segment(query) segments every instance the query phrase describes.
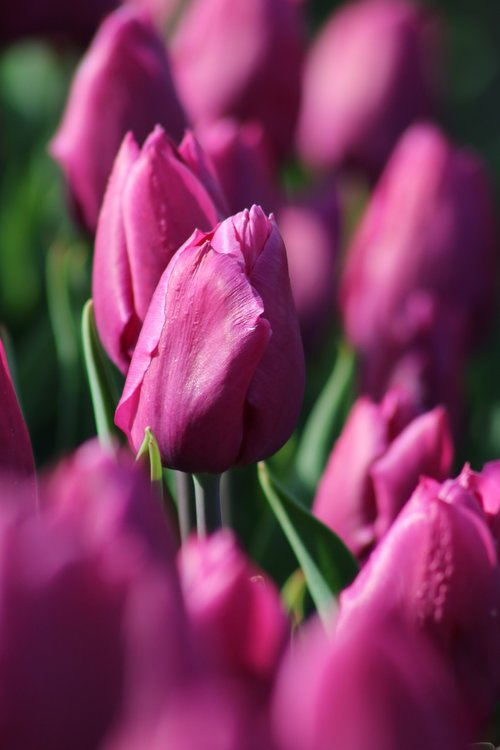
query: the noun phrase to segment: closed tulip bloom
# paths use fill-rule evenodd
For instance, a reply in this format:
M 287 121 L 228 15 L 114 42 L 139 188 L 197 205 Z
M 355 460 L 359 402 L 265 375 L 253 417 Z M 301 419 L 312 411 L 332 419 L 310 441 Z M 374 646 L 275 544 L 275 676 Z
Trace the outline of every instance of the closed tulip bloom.
M 445 410 L 440 407 L 420 415 L 412 414 L 411 406 L 401 391 L 393 390 L 387 394 L 380 405 L 363 396 L 354 404 L 344 428 L 331 454 L 314 500 L 313 512 L 339 535 L 358 558 L 364 559 L 387 531 L 417 485 L 422 474 L 441 480 L 448 476 L 453 458 L 453 446 L 450 428 Z
M 280 750 L 331 750 L 335 748 L 347 750 L 401 750 L 466 750 L 469 737 L 455 686 L 442 656 L 432 648 L 422 635 L 411 631 L 400 622 L 386 623 L 384 627 L 375 621 L 372 626 L 354 630 L 341 640 L 327 635 L 314 623 L 306 631 L 290 653 L 279 674 L 274 703 L 274 724 Z
M 131 130 L 141 144 L 156 124 L 161 124 L 176 141 L 180 140 L 187 122 L 175 91 L 163 41 L 150 22 L 140 14 L 122 8 L 109 16 L 101 26 L 76 73 L 61 124 L 50 146 L 50 152 L 62 167 L 78 219 L 87 230 L 94 233 L 109 174 L 123 138 Z
M 249 561 L 239 549 L 232 532 L 224 530 L 208 538 L 192 538 L 180 549 L 178 566 L 187 609 L 197 642 L 210 660 L 222 669 L 243 677 L 252 677 L 268 682 L 273 679 L 276 668 L 286 642 L 288 627 L 277 589 L 273 583 Z
M 250 463 L 272 455 L 289 437 L 296 424 L 303 396 L 304 380 L 303 352 L 289 284 L 285 247 L 276 226 L 259 207 L 255 206 L 223 221 L 212 233 L 195 232 L 176 254 L 161 278 L 152 300 L 133 355 L 123 394 L 115 414 L 116 424 L 125 432 L 133 449 L 137 451 L 143 439 L 145 427 L 150 426 L 157 439 L 165 466 L 192 472 L 221 472 L 236 464 Z
M 131 133 L 126 136 L 114 165 L 104 200 L 97 230 L 93 269 L 93 296 L 98 332 L 108 355 L 122 372 L 126 372 L 144 318 L 158 281 L 175 252 L 196 229 L 211 230 L 223 215 L 223 200 L 214 175 L 201 149 L 191 133 L 187 132 L 178 149 L 161 128 L 157 127 L 140 150 Z
M 287 0 L 193 0 L 181 19 L 172 42 L 173 71 L 182 101 L 193 122 L 197 124 L 206 124 L 224 117 L 234 117 L 243 122 L 253 120 L 259 122 L 270 139 L 274 153 L 283 156 L 290 147 L 300 100 L 300 71 L 303 53 L 303 38 L 300 10 Z
M 12 381 L 3 344 L 0 339 L 0 477 L 14 486 L 23 485 L 26 491 L 33 496 L 35 491 L 35 471 L 31 443 L 27 427 L 20 408 Z
M 373 175 L 380 171 L 400 134 L 415 120 L 432 115 L 435 83 L 432 77 L 435 73 L 436 44 L 435 23 L 427 10 L 405 0 L 360 0 L 346 4 L 332 14 L 313 43 L 306 61 L 303 82 L 303 95 L 297 136 L 299 152 L 307 163 L 320 169 L 347 165 L 361 168 Z
M 476 485 L 470 482 L 469 472 L 465 471 L 457 480 L 449 480 L 441 485 L 431 479 L 422 479 L 414 494 L 354 582 L 341 596 L 340 616 L 337 622 L 338 632 L 347 634 L 359 626 L 389 623 L 395 616 L 403 618 L 408 627 L 425 635 L 444 656 L 460 690 L 464 715 L 473 725 L 480 726 L 489 715 L 500 688 L 500 620 L 499 616 L 500 574 L 496 548 Z

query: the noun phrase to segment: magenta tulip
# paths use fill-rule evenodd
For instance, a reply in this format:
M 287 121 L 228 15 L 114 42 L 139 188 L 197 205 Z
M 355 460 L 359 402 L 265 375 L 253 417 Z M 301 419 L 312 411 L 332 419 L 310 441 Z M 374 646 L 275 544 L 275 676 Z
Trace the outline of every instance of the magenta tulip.
M 435 23 L 426 9 L 405 0 L 360 0 L 346 4 L 332 14 L 313 43 L 305 66 L 302 103 L 298 129 L 298 150 L 307 163 L 322 169 L 344 165 L 362 168 L 372 175 L 381 170 L 399 135 L 416 119 L 431 115 L 434 108 L 436 45 Z
M 268 682 L 273 678 L 278 662 L 286 642 L 288 627 L 277 589 L 273 583 L 247 559 L 239 549 L 231 532 L 222 531 L 208 538 L 193 538 L 183 545 L 179 554 L 179 571 L 187 609 L 196 640 L 216 667 L 242 677 L 254 677 Z
M 443 655 L 461 692 L 464 717 L 478 727 L 487 718 L 500 689 L 500 621 L 498 616 L 500 597 L 500 574 L 496 546 L 476 487 L 470 481 L 470 472 L 466 471 L 457 479 L 440 485 L 433 480 L 423 479 L 413 495 L 350 588 L 343 592 L 337 628 L 340 634 L 348 634 L 358 627 L 374 627 L 388 623 L 395 617 L 401 617 L 410 628 L 425 635 Z
M 16 395 L 12 381 L 3 345 L 0 339 L 0 400 L 1 404 L 0 413 L 0 476 L 4 485 L 8 484 L 11 491 L 20 486 L 24 487 L 24 491 L 33 499 L 35 492 L 35 472 L 30 437 Z
M 155 128 L 140 151 L 131 133 L 124 140 L 113 169 L 106 193 L 97 231 L 93 270 L 93 295 L 97 327 L 102 342 L 111 359 L 123 373 L 127 371 L 140 329 L 158 281 L 175 252 L 188 238 L 195 228 L 210 231 L 222 217 L 223 201 L 219 188 L 201 149 L 191 134 L 187 132 L 178 150 L 161 128 Z
M 364 396 L 354 404 L 341 435 L 334 447 L 317 491 L 313 508 L 314 513 L 341 537 L 359 559 L 364 559 L 384 535 L 414 490 L 422 474 L 441 480 L 447 477 L 451 468 L 453 453 L 452 439 L 446 413 L 440 406 L 417 417 L 402 392 L 395 390 L 388 393 L 380 406 Z
M 177 98 L 163 41 L 150 22 L 141 15 L 122 8 L 109 16 L 102 25 L 76 73 L 62 122 L 50 146 L 51 153 L 62 167 L 77 215 L 82 225 L 92 233 L 95 229 L 108 178 L 123 137 L 130 130 L 141 144 L 156 124 L 161 124 L 176 141 L 180 139 L 187 122 Z
M 282 155 L 288 151 L 293 135 L 300 99 L 300 70 L 303 53 L 303 36 L 299 9 L 287 0 L 193 0 L 181 19 L 172 42 L 173 71 L 180 95 L 193 122 L 204 125 L 226 117 L 234 117 L 243 122 L 254 120 L 261 124 L 277 154 Z
M 279 750 L 367 750 L 466 750 L 469 738 L 469 728 L 464 720 L 456 688 L 441 655 L 432 648 L 421 635 L 408 629 L 400 622 L 386 623 L 384 627 L 376 622 L 362 629 L 357 629 L 344 638 L 327 637 L 316 624 L 303 635 L 289 655 L 279 676 L 274 705 L 274 721 Z
M 268 219 L 258 206 L 223 221 L 211 234 L 196 232 L 175 255 L 160 280 L 147 313 L 131 362 L 123 394 L 115 414 L 116 424 L 125 432 L 134 451 L 138 451 L 148 425 L 156 436 L 165 465 L 190 472 L 221 472 L 233 465 L 251 463 L 273 454 L 289 438 L 298 417 L 304 389 L 304 361 L 297 320 L 289 284 L 285 247 L 274 222 Z

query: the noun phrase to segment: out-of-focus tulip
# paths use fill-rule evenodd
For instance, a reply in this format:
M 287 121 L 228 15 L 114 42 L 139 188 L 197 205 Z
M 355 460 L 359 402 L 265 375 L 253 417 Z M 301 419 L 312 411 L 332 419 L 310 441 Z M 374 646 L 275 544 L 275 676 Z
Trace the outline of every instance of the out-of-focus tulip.
M 296 423 L 303 397 L 304 379 L 303 351 L 289 284 L 285 247 L 276 226 L 259 207 L 255 206 L 224 221 L 210 234 L 196 232 L 175 255 L 160 280 L 147 313 L 130 365 L 124 391 L 115 415 L 116 424 L 125 432 L 133 449 L 138 450 L 149 425 L 157 438 L 164 465 L 190 472 L 221 472 L 233 465 L 251 463 L 273 454 L 289 437 Z
M 408 627 L 425 634 L 444 656 L 461 692 L 464 718 L 479 726 L 488 716 L 500 688 L 500 575 L 496 548 L 477 488 L 470 483 L 470 471 L 466 470 L 457 480 L 449 480 L 441 485 L 430 479 L 422 479 L 415 492 L 350 588 L 343 592 L 337 628 L 338 634 L 348 634 L 358 627 L 382 627 L 394 617 L 402 617 Z
M 63 0 L 20 0 L 15 3 L 11 3 L 3 8 L 0 29 L 0 45 L 13 42 L 28 37 L 49 36 L 86 44 L 104 16 L 118 6 L 120 0 L 76 0 L 70 4 Z
M 62 167 L 79 220 L 90 232 L 95 229 L 109 174 L 123 138 L 130 130 L 141 144 L 156 124 L 161 124 L 177 142 L 182 136 L 186 121 L 175 90 L 163 41 L 150 22 L 140 14 L 122 8 L 109 16 L 101 26 L 91 46 L 82 61 L 74 79 L 62 122 L 50 146 L 51 153 Z
M 332 184 L 322 189 L 282 206 L 277 213 L 277 222 L 286 246 L 292 292 L 298 315 L 305 344 L 316 347 L 334 319 L 335 304 L 336 272 L 340 241 L 340 215 L 337 191 Z
M 313 512 L 340 536 L 358 558 L 363 559 L 382 538 L 416 487 L 422 474 L 441 480 L 446 478 L 451 468 L 453 453 L 453 445 L 446 413 L 441 406 L 419 416 L 411 412 L 411 407 L 401 391 L 395 390 L 388 393 L 380 405 L 365 397 L 358 399 L 352 409 L 343 431 L 331 454 L 315 498 Z
M 423 391 L 427 403 L 436 402 L 436 396 L 446 399 L 446 393 L 431 393 L 434 381 L 445 391 L 444 383 L 456 380 L 457 366 L 474 339 L 483 331 L 491 310 L 494 290 L 496 229 L 493 215 L 491 189 L 483 166 L 477 157 L 450 144 L 438 129 L 430 125 L 420 124 L 409 129 L 398 144 L 369 204 L 349 249 L 341 291 L 341 304 L 347 336 L 364 358 L 367 383 L 371 381 L 370 392 L 383 391 L 400 357 L 418 359 L 409 368 L 427 370 Z
M 315 624 L 291 652 L 279 676 L 274 705 L 274 722 L 281 750 L 330 750 L 334 748 L 349 750 L 398 750 L 403 747 L 412 750 L 465 750 L 469 737 L 454 683 L 440 654 L 430 646 L 420 634 L 410 631 L 400 623 L 390 623 L 383 627 L 377 621 L 371 626 L 356 630 L 341 640 L 330 638 Z
M 34 494 L 34 464 L 30 438 L 26 425 L 19 406 L 10 374 L 3 344 L 0 339 L 0 478 L 5 482 L 16 485 L 23 485 L 28 493 Z
M 196 640 L 217 665 L 238 675 L 252 676 L 268 681 L 272 679 L 285 644 L 288 629 L 286 619 L 276 587 L 267 577 L 251 564 L 239 549 L 232 533 L 225 530 L 205 539 L 191 538 L 181 549 L 179 555 L 179 571 L 187 609 L 194 631 Z
M 230 213 L 234 214 L 254 204 L 261 205 L 266 212 L 275 211 L 281 202 L 281 198 L 278 194 L 278 181 L 268 149 L 263 128 L 257 123 L 239 124 L 236 120 L 227 118 L 196 131 L 204 149 L 212 161 L 218 178 L 228 203 Z
M 0 614 L 0 745 L 7 748 L 50 748 L 56 750 L 97 748 L 119 725 L 155 719 L 159 710 L 189 673 L 191 649 L 187 645 L 188 632 L 169 537 L 164 538 L 166 554 L 158 555 L 159 531 L 152 535 L 143 520 L 155 514 L 148 481 L 138 475 L 132 457 L 121 457 L 114 466 L 112 457 L 100 456 L 97 444 L 86 447 L 45 486 L 40 515 L 9 507 L 0 510 L 0 592 L 3 605 Z M 154 540 L 151 553 L 148 548 L 151 535 Z
M 183 102 L 193 122 L 200 124 L 206 124 L 227 116 L 236 117 L 239 121 L 255 120 L 259 122 L 270 139 L 274 152 L 280 155 L 286 154 L 292 139 L 300 100 L 300 70 L 303 53 L 303 45 L 300 10 L 287 0 L 193 0 L 182 17 L 172 43 L 173 72 Z
M 398 137 L 416 119 L 432 115 L 436 44 L 435 23 L 425 9 L 405 0 L 359 0 L 347 4 L 332 15 L 313 44 L 306 63 L 303 84 L 303 96 L 297 136 L 299 150 L 304 159 L 313 166 L 325 168 L 347 164 L 362 168 L 374 175 L 382 168 Z
M 98 332 L 108 355 L 123 373 L 127 371 L 140 329 L 157 283 L 173 255 L 195 229 L 210 230 L 218 223 L 222 213 L 222 197 L 201 149 L 189 131 L 178 149 L 159 126 L 153 131 L 140 151 L 131 133 L 125 137 L 114 166 L 105 196 L 97 230 L 93 270 L 93 295 Z

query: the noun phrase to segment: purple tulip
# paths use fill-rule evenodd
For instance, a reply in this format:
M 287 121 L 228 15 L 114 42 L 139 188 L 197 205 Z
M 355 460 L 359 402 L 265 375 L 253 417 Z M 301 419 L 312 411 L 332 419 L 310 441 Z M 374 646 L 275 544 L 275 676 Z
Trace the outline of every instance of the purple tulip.
M 141 144 L 156 124 L 161 124 L 175 140 L 180 140 L 186 124 L 185 116 L 178 101 L 172 80 L 163 40 L 145 17 L 122 8 L 109 16 L 102 25 L 76 73 L 62 122 L 50 146 L 51 154 L 62 166 L 79 221 L 92 233 L 95 229 L 109 174 L 123 138 L 131 130 Z
M 342 165 L 361 167 L 373 176 L 382 168 L 398 137 L 414 120 L 432 115 L 435 82 L 432 78 L 435 68 L 432 61 L 436 56 L 435 24 L 428 11 L 405 0 L 359 0 L 345 5 L 333 13 L 314 42 L 305 65 L 302 103 L 297 136 L 299 151 L 306 162 L 316 167 L 327 168 Z
M 417 485 L 422 474 L 441 480 L 447 477 L 451 467 L 453 455 L 453 444 L 446 413 L 440 406 L 417 417 L 401 391 L 394 390 L 388 393 L 380 405 L 365 397 L 358 399 L 351 411 L 342 433 L 334 447 L 317 491 L 313 508 L 314 513 L 340 536 L 358 558 L 364 559 L 387 531 Z
M 224 671 L 245 677 L 252 677 L 268 682 L 273 678 L 280 657 L 285 645 L 288 627 L 276 587 L 265 575 L 252 565 L 238 548 L 233 534 L 226 530 L 205 539 L 193 537 L 181 548 L 179 555 L 179 571 L 187 609 L 197 643 L 208 652 L 208 658 Z
M 287 0 L 193 0 L 181 19 L 172 43 L 173 71 L 180 95 L 193 122 L 204 125 L 226 117 L 234 117 L 243 122 L 253 120 L 258 121 L 268 135 L 274 151 L 280 155 L 285 154 L 291 145 L 300 99 L 300 70 L 303 53 L 303 43 L 299 9 Z
M 210 231 L 222 217 L 223 201 L 219 188 L 201 149 L 191 134 L 187 132 L 178 150 L 161 128 L 156 127 L 140 151 L 131 133 L 126 136 L 115 162 L 104 200 L 97 231 L 93 270 L 93 295 L 97 326 L 101 340 L 111 359 L 123 373 L 127 371 L 140 329 L 158 281 L 175 252 L 187 239 L 195 228 Z
M 152 300 L 133 355 L 123 394 L 116 411 L 115 421 L 127 436 L 133 449 L 137 451 L 143 439 L 145 427 L 150 426 L 157 439 L 165 466 L 192 472 L 221 472 L 233 465 L 250 463 L 272 455 L 290 436 L 299 414 L 304 389 L 304 362 L 299 330 L 289 284 L 285 247 L 274 222 L 268 219 L 259 207 L 255 206 L 224 221 L 211 234 L 195 233 L 176 254 L 161 278 Z
M 27 427 L 20 409 L 10 374 L 3 344 L 0 339 L 0 400 L 1 404 L 0 415 L 0 477 L 4 485 L 8 484 L 11 492 L 17 487 L 23 486 L 27 494 L 33 499 L 35 492 L 35 471 L 31 443 Z
M 414 633 L 399 622 L 386 623 L 383 628 L 376 622 L 371 626 L 355 630 L 343 639 L 327 637 L 315 622 L 297 643 L 287 659 L 279 676 L 274 705 L 274 722 L 280 750 L 329 750 L 336 748 L 347 750 L 424 750 L 465 750 L 468 744 L 468 728 L 461 713 L 456 687 L 440 654 L 435 651 L 420 634 Z
M 457 480 L 450 480 L 441 485 L 430 479 L 422 479 L 415 492 L 350 588 L 343 592 L 337 628 L 340 635 L 352 633 L 356 627 L 383 627 L 395 617 L 401 617 L 409 628 L 424 634 L 443 655 L 460 690 L 463 706 L 463 716 L 478 727 L 487 718 L 500 689 L 500 573 L 496 548 L 477 488 L 470 480 L 470 473 L 467 469 Z
M 407 131 L 396 148 L 377 186 L 349 249 L 341 291 L 341 304 L 347 336 L 362 355 L 365 367 L 365 388 L 375 395 L 383 393 L 389 382 L 395 383 L 395 368 L 399 369 L 399 380 L 418 381 L 418 371 L 423 372 L 421 389 L 425 404 L 448 398 L 450 388 L 456 390 L 457 373 L 470 345 L 484 329 L 491 311 L 494 291 L 496 230 L 493 216 L 491 188 L 481 162 L 473 155 L 450 144 L 437 128 L 420 123 Z

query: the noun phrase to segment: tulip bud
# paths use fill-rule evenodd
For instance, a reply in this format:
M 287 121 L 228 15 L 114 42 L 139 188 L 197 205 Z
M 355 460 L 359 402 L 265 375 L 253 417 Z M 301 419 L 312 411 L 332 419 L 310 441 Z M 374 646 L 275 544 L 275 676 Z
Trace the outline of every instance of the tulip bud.
M 224 221 L 209 234 L 195 232 L 176 254 L 160 279 L 141 330 L 115 417 L 116 424 L 125 432 L 133 449 L 137 451 L 143 439 L 145 427 L 150 426 L 157 439 L 164 465 L 190 472 L 221 472 L 236 464 L 246 464 L 268 457 L 281 447 L 291 434 L 299 413 L 304 387 L 304 361 L 298 326 L 289 284 L 285 248 L 276 226 L 259 207 L 255 206 Z
M 286 618 L 280 603 L 279 595 L 273 583 L 252 565 L 238 548 L 234 537 L 230 531 L 222 531 L 208 538 L 193 538 L 183 545 L 179 554 L 179 571 L 189 618 L 194 629 L 195 639 L 207 653 L 208 659 L 221 668 L 242 676 L 252 676 L 268 681 L 272 678 L 285 643 L 287 632 Z
M 178 150 L 161 128 L 156 127 L 140 151 L 131 134 L 126 136 L 116 160 L 107 189 L 97 230 L 93 270 L 93 295 L 97 327 L 102 342 L 111 359 L 123 373 L 127 371 L 140 329 L 157 283 L 173 255 L 195 229 L 209 230 L 220 220 L 223 209 L 223 200 L 215 179 L 200 147 L 188 131 Z
M 432 79 L 435 69 L 431 59 L 436 57 L 434 24 L 427 10 L 404 0 L 359 0 L 345 5 L 333 13 L 314 42 L 306 62 L 303 83 L 303 96 L 297 136 L 299 151 L 306 162 L 317 167 L 351 165 L 363 168 L 372 176 L 382 168 L 398 137 L 414 120 L 432 115 L 435 83 Z
M 446 660 L 460 690 L 463 706 L 463 715 L 472 723 L 478 726 L 486 719 L 497 697 L 500 684 L 500 620 L 499 615 L 500 573 L 496 549 L 476 487 L 470 485 L 467 471 L 456 480 L 450 480 L 441 485 L 430 479 L 422 479 L 413 495 L 352 585 L 343 592 L 337 626 L 339 634 L 348 634 L 358 627 L 383 625 L 395 617 L 402 617 L 408 627 L 423 633 L 440 651 Z
M 376 188 L 348 251 L 340 298 L 347 337 L 363 356 L 367 382 L 371 393 L 383 392 L 400 358 L 413 359 L 410 370 L 421 369 L 426 379 L 422 390 L 428 404 L 447 397 L 446 389 L 454 388 L 458 367 L 471 344 L 484 329 L 491 310 L 494 289 L 496 232 L 493 215 L 491 189 L 482 164 L 475 156 L 452 146 L 437 128 L 422 123 L 408 130 L 397 146 Z M 434 383 L 440 388 L 440 393 L 433 392 Z
M 3 344 L 0 339 L 0 476 L 4 484 L 8 484 L 11 489 L 23 484 L 32 498 L 35 492 L 35 473 L 33 457 L 29 433 L 20 409 L 10 374 Z
M 259 122 L 268 135 L 275 153 L 285 155 L 291 143 L 300 99 L 300 71 L 303 49 L 302 31 L 299 22 L 300 10 L 287 0 L 193 0 L 181 18 L 172 43 L 173 71 L 181 98 L 193 122 L 204 125 L 224 117 L 234 117 L 243 122 L 250 120 Z
M 109 174 L 123 138 L 131 130 L 140 144 L 156 124 L 160 123 L 175 140 L 180 140 L 186 121 L 173 85 L 163 41 L 150 23 L 140 15 L 123 8 L 109 16 L 102 25 L 76 73 L 62 122 L 50 145 L 51 154 L 62 166 L 79 221 L 92 233 L 95 229 Z
M 387 531 L 417 485 L 422 474 L 441 480 L 447 477 L 452 465 L 453 447 L 450 429 L 445 411 L 440 407 L 419 416 L 412 414 L 402 392 L 395 390 L 388 393 L 379 406 L 366 397 L 358 399 L 353 407 L 343 430 L 331 454 L 314 501 L 313 512 L 340 536 L 358 558 L 364 559 Z
M 352 632 L 342 639 L 328 638 L 315 622 L 309 627 L 288 656 L 278 677 L 274 706 L 274 723 L 280 750 L 330 750 L 334 748 L 349 750 L 401 750 L 465 750 L 468 744 L 468 728 L 462 717 L 456 688 L 442 658 L 421 635 L 410 631 L 400 622 L 391 622 L 382 627 L 376 621 L 373 626 Z

